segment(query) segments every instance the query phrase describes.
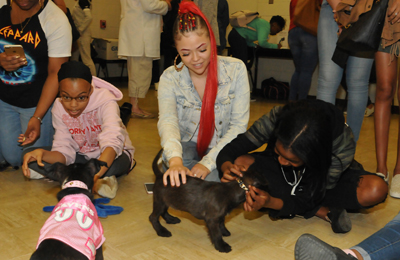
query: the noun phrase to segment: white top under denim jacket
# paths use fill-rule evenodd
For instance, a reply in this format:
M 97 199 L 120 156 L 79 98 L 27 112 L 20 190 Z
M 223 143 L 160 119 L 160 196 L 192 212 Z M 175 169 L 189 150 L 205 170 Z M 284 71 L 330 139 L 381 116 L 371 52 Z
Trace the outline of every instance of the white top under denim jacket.
M 178 72 L 172 66 L 165 70 L 160 79 L 158 92 L 159 112 L 158 130 L 161 138 L 161 145 L 164 150 L 163 158 L 166 163 L 173 157 L 178 157 L 182 158 L 182 149 L 181 142 L 186 142 L 190 141 L 199 125 L 201 111 L 202 101 L 191 80 L 188 68 L 185 66 L 182 71 Z M 218 56 L 218 91 L 215 103 L 215 126 L 217 134 L 217 144 L 202 159 L 199 163 L 203 165 L 211 171 L 216 169 L 216 158 L 219 152 L 222 148 L 239 134 L 245 132 L 247 128 L 249 117 L 249 109 L 250 93 L 249 84 L 246 67 L 243 62 L 237 59 L 229 57 Z M 182 63 L 177 66 L 181 67 Z

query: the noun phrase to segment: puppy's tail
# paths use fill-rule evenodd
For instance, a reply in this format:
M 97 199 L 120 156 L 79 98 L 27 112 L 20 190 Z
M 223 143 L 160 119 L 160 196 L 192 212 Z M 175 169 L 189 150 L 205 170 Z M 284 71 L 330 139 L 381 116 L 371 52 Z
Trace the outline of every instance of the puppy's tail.
M 161 149 L 157 154 L 154 159 L 152 164 L 152 168 L 154 173 L 156 176 L 156 177 L 163 176 L 162 163 L 162 157 L 163 149 Z

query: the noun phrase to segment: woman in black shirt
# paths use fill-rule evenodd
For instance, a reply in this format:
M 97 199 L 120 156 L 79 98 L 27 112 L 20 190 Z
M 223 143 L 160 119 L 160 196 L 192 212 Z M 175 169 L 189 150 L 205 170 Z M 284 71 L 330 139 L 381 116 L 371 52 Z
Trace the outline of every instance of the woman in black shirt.
M 269 183 L 269 194 L 252 186 L 248 193 L 244 206 L 246 211 L 253 211 L 264 207 L 270 209 L 269 214 L 275 217 L 292 217 L 299 215 L 309 218 L 315 215 L 331 222 L 333 231 L 337 233 L 344 233 L 351 230 L 351 222 L 345 210 L 354 210 L 371 207 L 385 200 L 387 193 L 387 185 L 383 179 L 374 174 L 365 171 L 360 167 L 351 167 L 354 158 L 355 148 L 354 138 L 350 128 L 346 125 L 341 111 L 331 104 L 318 100 L 304 100 L 288 104 L 283 107 L 274 107 L 270 112 L 259 119 L 245 133 L 240 135 L 222 149 L 217 158 L 217 164 L 222 182 L 235 180 L 237 176 L 241 176 L 241 172 L 251 167 L 265 175 Z M 248 154 L 265 144 L 269 143 L 265 151 Z

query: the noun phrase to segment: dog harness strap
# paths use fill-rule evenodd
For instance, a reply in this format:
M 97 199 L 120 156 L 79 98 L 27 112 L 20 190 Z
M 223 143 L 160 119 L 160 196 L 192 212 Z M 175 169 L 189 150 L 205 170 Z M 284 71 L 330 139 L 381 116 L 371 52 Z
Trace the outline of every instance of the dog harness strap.
M 249 190 L 243 182 L 241 178 L 237 178 L 237 181 L 239 185 L 243 190 L 248 191 L 249 191 Z
M 80 188 L 88 190 L 88 188 L 86 184 L 80 181 L 76 180 L 68 182 L 67 183 L 63 185 L 62 189 L 70 188 L 77 187 L 75 188 Z

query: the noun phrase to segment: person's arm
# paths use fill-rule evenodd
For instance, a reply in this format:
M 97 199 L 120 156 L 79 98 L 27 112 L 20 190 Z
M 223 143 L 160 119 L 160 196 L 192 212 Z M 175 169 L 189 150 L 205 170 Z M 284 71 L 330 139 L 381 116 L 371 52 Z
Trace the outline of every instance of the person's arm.
M 171 3 L 170 5 L 171 0 L 164 1 L 162 0 L 140 0 L 142 6 L 144 11 L 148 13 L 156 14 L 161 15 L 165 15 L 171 8 Z
M 117 156 L 118 157 L 122 155 L 124 149 L 125 139 L 123 124 L 120 117 L 118 104 L 112 101 L 105 104 L 99 108 L 98 112 L 101 118 L 101 132 L 98 136 L 98 140 L 99 144 L 101 150 L 99 160 L 103 161 L 107 163 L 108 168 L 103 166 L 99 172 L 95 175 L 95 180 L 102 177 L 111 165 Z
M 54 3 L 65 13 L 67 13 L 67 7 L 64 1 L 65 0 L 53 0 Z
M 199 163 L 206 167 L 210 172 L 217 168 L 216 161 L 218 154 L 224 146 L 230 142 L 240 134 L 246 131 L 249 119 L 250 103 L 250 90 L 246 67 L 242 62 L 237 62 L 235 65 L 230 66 L 235 66 L 235 73 L 229 76 L 233 79 L 230 88 L 231 91 L 226 98 L 229 99 L 230 104 L 225 104 L 230 107 L 230 113 L 221 116 L 229 118 L 229 122 L 227 126 L 228 128 L 225 134 L 220 138 L 215 146 L 210 150 L 208 154 L 203 157 Z M 222 127 L 223 121 L 220 125 L 216 121 L 216 127 Z
M 254 144 L 251 140 L 247 138 L 246 134 L 240 134 L 224 147 L 219 153 L 216 159 L 217 168 L 218 168 L 221 180 L 222 178 L 226 181 L 232 181 L 236 179 L 235 175 L 230 176 L 232 173 L 239 176 L 241 175 L 240 171 L 244 169 L 234 166 L 234 162 L 237 157 L 247 154 L 252 151 L 255 150 L 261 146 Z
M 111 166 L 115 159 L 116 155 L 116 153 L 112 147 L 106 147 L 98 159 L 99 160 L 107 163 L 107 167 L 103 166 L 101 166 L 101 168 L 99 172 L 94 176 L 94 182 L 96 182 L 96 180 L 102 177 Z
M 40 132 L 41 122 L 38 118 L 42 119 L 45 114 L 50 107 L 53 103 L 57 95 L 58 91 L 58 79 L 57 75 L 58 71 L 63 63 L 68 61 L 68 57 L 63 57 L 61 58 L 49 58 L 48 69 L 48 75 L 43 87 L 41 95 L 37 106 L 35 111 L 33 115 L 30 119 L 26 130 L 22 137 L 25 137 L 25 141 L 20 144 L 25 145 L 32 143 L 40 136 Z
M 169 169 L 164 174 L 164 185 L 167 185 L 167 177 L 170 176 L 171 185 L 180 186 L 179 175 L 181 175 L 183 184 L 186 184 L 186 175 L 193 175 L 187 168 L 183 166 L 182 157 L 182 152 L 181 139 L 179 125 L 179 121 L 177 109 L 177 98 L 175 94 L 174 87 L 178 84 L 177 79 L 174 78 L 168 70 L 161 75 L 158 90 L 159 120 L 157 125 L 159 134 L 161 139 L 161 145 L 165 151 L 163 153 L 167 160 Z
M 22 167 L 22 171 L 25 176 L 29 178 L 30 176 L 30 171 L 28 167 L 28 163 L 35 161 L 37 161 L 38 166 L 44 167 L 43 161 L 48 163 L 51 164 L 58 162 L 65 164 L 65 159 L 64 155 L 59 152 L 55 151 L 49 151 L 42 149 L 36 149 L 24 155 Z
M 268 42 L 268 40 L 270 32 L 270 24 L 266 20 L 259 18 L 258 18 L 256 22 L 256 26 L 255 27 L 257 35 L 257 41 L 259 46 L 263 48 L 278 49 L 278 44 L 273 44 Z
M 83 11 L 85 16 L 83 20 L 81 21 L 80 22 L 78 27 L 77 25 L 77 28 L 81 34 L 86 30 L 87 30 L 90 25 L 92 21 L 92 14 L 90 8 L 84 8 Z
M 339 2 L 340 4 L 341 0 L 327 0 L 328 3 L 334 11 L 335 11 L 338 4 Z
M 249 190 L 246 194 L 246 202 L 245 200 L 244 207 L 245 211 L 256 211 L 262 208 L 262 207 L 279 211 L 283 208 L 284 204 L 283 200 L 279 198 L 276 198 L 272 196 L 267 192 L 259 189 L 253 186 L 249 185 Z
M 3 52 L 1 53 L 0 54 L 0 67 L 7 71 L 14 71 L 21 67 L 22 66 L 27 65 L 27 62 L 26 58 L 20 57 L 16 55 L 10 56 L 12 55 L 7 55 L 5 54 L 7 53 Z

